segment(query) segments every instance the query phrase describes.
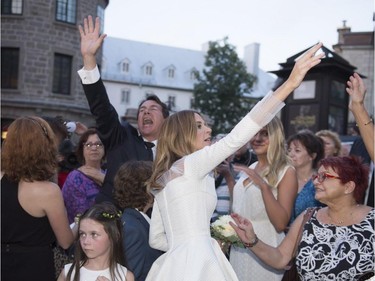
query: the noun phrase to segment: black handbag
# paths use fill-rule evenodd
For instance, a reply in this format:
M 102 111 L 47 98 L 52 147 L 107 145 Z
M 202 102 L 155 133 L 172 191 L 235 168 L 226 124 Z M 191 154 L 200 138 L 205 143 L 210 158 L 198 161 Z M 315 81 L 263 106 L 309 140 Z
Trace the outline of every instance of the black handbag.
M 296 258 L 298 247 L 299 244 L 302 237 L 302 235 L 305 223 L 310 219 L 312 215 L 316 208 L 308 208 L 305 213 L 304 216 L 303 221 L 301 225 L 293 251 L 293 254 L 291 259 L 288 264 L 285 268 L 286 269 L 282 279 L 282 281 L 299 281 L 298 270 L 297 272 L 296 262 Z

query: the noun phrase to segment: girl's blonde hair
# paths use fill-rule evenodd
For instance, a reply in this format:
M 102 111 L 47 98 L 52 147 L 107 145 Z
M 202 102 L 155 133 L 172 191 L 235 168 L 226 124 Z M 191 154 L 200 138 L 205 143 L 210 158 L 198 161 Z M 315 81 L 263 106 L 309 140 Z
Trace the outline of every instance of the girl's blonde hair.
M 267 152 L 267 158 L 269 165 L 264 171 L 262 175 L 266 178 L 271 186 L 276 186 L 278 179 L 278 174 L 285 166 L 290 164 L 290 161 L 287 155 L 285 138 L 284 129 L 280 119 L 276 115 L 265 127 L 267 130 L 269 138 L 269 146 Z
M 161 189 L 164 188 L 157 183 L 157 179 L 170 169 L 173 163 L 185 156 L 194 152 L 194 143 L 197 133 L 197 127 L 194 114 L 199 113 L 191 110 L 186 110 L 175 113 L 166 119 L 161 127 L 158 140 L 156 157 L 153 163 L 153 173 L 147 184 L 149 189 Z

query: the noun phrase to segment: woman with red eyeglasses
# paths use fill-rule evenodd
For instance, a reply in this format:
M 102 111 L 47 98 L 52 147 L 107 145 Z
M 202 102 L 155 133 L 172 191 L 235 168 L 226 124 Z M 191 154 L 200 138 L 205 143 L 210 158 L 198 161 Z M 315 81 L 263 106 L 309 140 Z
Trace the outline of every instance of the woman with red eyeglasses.
M 312 176 L 316 191 L 315 198 L 327 206 L 315 209 L 307 222 L 303 225 L 304 214 L 299 215 L 292 225 L 287 235 L 278 247 L 272 247 L 257 239 L 251 222 L 237 214 L 232 215 L 237 225 L 232 225 L 243 242 L 248 245 L 254 254 L 267 264 L 275 268 L 284 268 L 292 258 L 294 247 L 299 242 L 296 258 L 297 269 L 300 280 L 362 280 L 364 274 L 373 275 L 374 269 L 374 243 L 375 239 L 374 224 L 375 209 L 361 204 L 368 182 L 368 167 L 361 162 L 359 158 L 352 157 L 332 157 L 321 160 L 317 173 Z M 303 230 L 300 242 L 297 237 L 301 226 Z

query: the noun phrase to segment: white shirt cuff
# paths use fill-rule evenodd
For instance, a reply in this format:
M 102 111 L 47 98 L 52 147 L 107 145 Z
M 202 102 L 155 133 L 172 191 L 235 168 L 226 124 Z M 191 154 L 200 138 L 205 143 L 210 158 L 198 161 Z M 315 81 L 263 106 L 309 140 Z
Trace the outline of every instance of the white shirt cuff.
M 77 71 L 79 76 L 80 76 L 82 84 L 93 84 L 97 82 L 100 78 L 100 74 L 97 64 L 95 68 L 91 70 L 87 70 L 83 68 Z

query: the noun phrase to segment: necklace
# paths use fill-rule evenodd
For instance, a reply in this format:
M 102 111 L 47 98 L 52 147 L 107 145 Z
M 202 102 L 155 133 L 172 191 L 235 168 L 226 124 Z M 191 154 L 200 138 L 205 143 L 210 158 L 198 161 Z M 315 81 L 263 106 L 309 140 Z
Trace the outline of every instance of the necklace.
M 331 225 L 332 224 L 341 225 L 345 223 L 343 222 L 351 221 L 353 217 L 353 213 L 355 210 L 357 206 L 358 208 L 359 204 L 356 204 L 352 209 L 350 213 L 350 218 L 346 220 L 344 219 L 338 219 L 340 220 L 333 219 L 328 210 L 327 209 L 327 214 L 330 220 Z

